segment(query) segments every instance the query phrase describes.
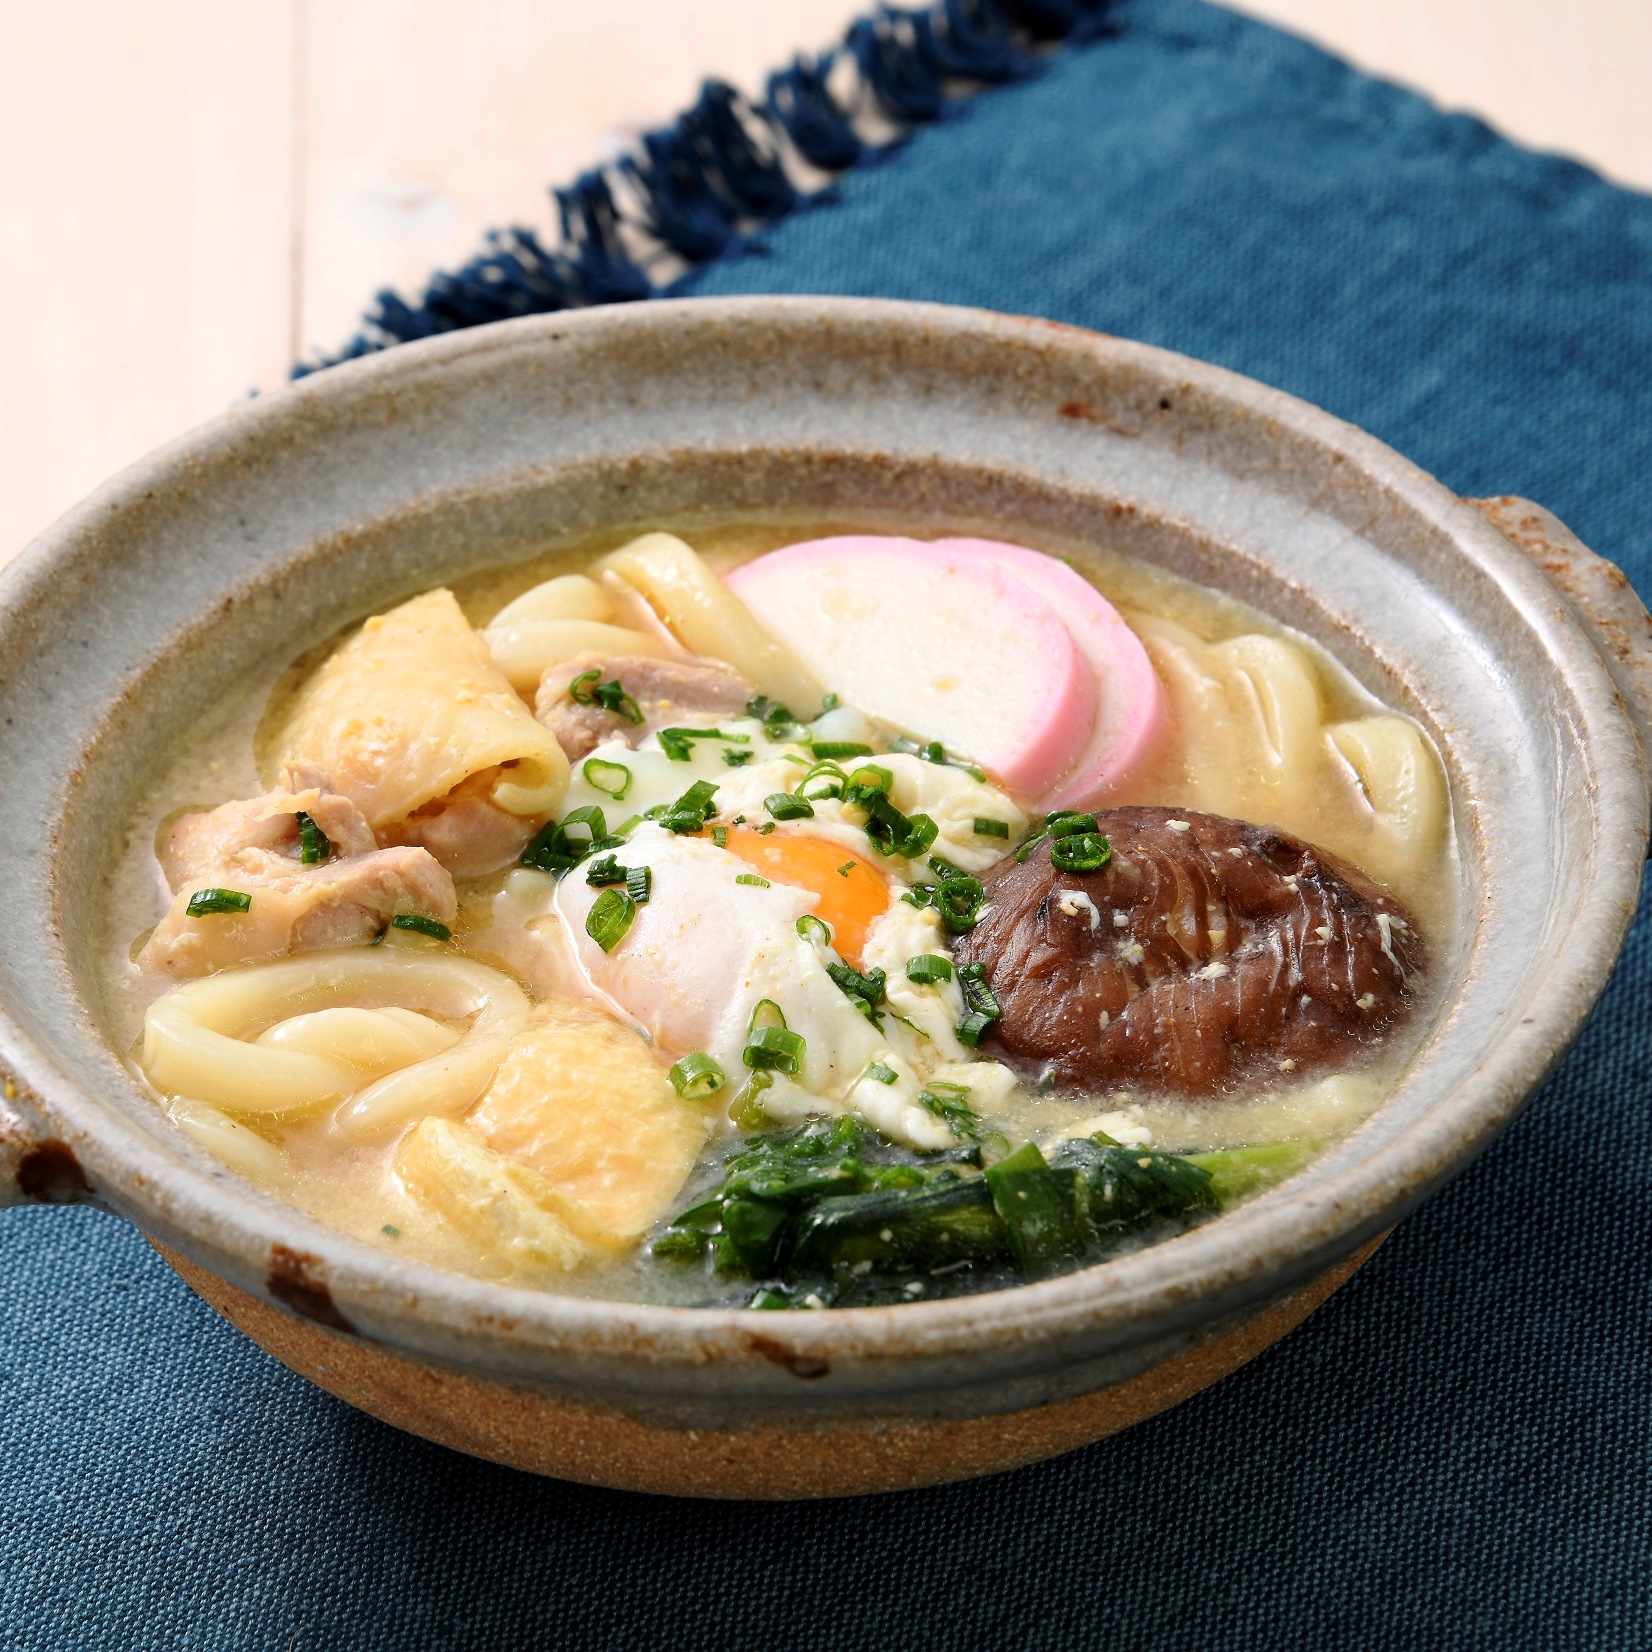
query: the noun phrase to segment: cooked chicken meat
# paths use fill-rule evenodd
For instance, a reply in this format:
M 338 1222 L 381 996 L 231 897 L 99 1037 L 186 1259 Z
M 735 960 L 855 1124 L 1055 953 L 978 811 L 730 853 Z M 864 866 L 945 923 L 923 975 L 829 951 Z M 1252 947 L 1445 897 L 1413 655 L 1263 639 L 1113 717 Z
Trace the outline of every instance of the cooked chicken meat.
M 178 978 L 195 977 L 238 964 L 267 960 L 290 953 L 371 942 L 397 914 L 417 914 L 451 925 L 458 909 L 452 877 L 425 848 L 378 848 L 364 817 L 348 800 L 313 783 L 297 790 L 285 789 L 180 818 L 160 848 L 160 861 L 176 899 L 143 948 L 140 964 Z M 187 910 L 192 895 L 203 889 L 223 889 L 251 897 L 245 912 L 213 912 L 191 917 Z M 329 859 L 309 866 L 302 862 L 301 811 L 327 837 Z M 319 778 L 311 773 L 288 773 L 288 783 Z
M 1308 1074 L 1345 1064 L 1405 1015 L 1426 955 L 1410 913 L 1355 869 L 1283 832 L 1214 816 L 1152 807 L 1121 807 L 1099 816 L 1113 853 L 1107 865 L 1086 874 L 1056 870 L 1046 841 L 1020 865 L 1010 858 L 986 877 L 988 906 L 957 950 L 960 963 L 979 962 L 1003 1012 L 994 1035 L 1006 1057 L 1028 1074 L 1089 1091 L 1122 1084 L 1207 1098 L 1247 1081 Z
M 645 735 L 694 715 L 730 716 L 742 712 L 755 690 L 737 674 L 715 665 L 643 657 L 583 655 L 545 671 L 538 693 L 534 715 L 554 734 L 570 762 L 579 760 L 602 744 L 617 738 L 634 747 Z M 612 709 L 596 699 L 586 704 L 573 700 L 569 687 L 594 669 L 600 674 L 583 692 L 589 697 L 591 688 L 617 681 L 636 709 Z

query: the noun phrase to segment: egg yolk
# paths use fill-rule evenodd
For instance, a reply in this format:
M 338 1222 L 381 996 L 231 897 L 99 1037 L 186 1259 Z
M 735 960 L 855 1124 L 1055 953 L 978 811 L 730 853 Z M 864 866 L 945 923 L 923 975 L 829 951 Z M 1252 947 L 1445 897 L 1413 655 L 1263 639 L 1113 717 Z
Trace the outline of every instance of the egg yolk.
M 772 883 L 782 883 L 808 891 L 818 898 L 814 913 L 830 927 L 836 952 L 858 970 L 869 926 L 889 905 L 890 885 L 872 863 L 832 841 L 801 834 L 778 832 L 765 836 L 749 828 L 731 827 L 726 848 Z

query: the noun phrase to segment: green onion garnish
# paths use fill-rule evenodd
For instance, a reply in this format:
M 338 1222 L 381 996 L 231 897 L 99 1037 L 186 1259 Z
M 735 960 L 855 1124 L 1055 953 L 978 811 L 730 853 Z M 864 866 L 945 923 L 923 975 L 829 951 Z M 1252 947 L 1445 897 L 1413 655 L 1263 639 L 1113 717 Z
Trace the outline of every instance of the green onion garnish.
M 770 881 L 754 873 L 741 873 L 736 876 L 735 880 L 736 884 L 758 887 L 771 887 Z
M 930 1113 L 942 1119 L 957 1136 L 966 1140 L 978 1140 L 982 1121 L 970 1105 L 971 1093 L 966 1086 L 932 1080 L 920 1093 L 917 1100 Z
M 687 761 L 692 755 L 691 742 L 695 740 L 715 740 L 743 745 L 749 743 L 749 736 L 716 729 L 672 727 L 658 730 L 657 735 L 661 748 L 672 761 Z
M 776 826 L 774 822 L 770 821 L 758 824 L 754 829 L 757 835 L 764 836 L 770 835 L 776 831 Z
M 765 798 L 764 806 L 777 822 L 813 817 L 814 813 L 813 805 L 805 798 L 786 793 L 774 793 Z
M 820 711 L 817 715 L 817 719 L 832 710 L 837 709 L 840 703 L 838 695 L 834 692 L 829 692 L 824 695 Z
M 711 781 L 697 780 L 679 798 L 669 805 L 659 819 L 664 828 L 676 834 L 692 834 L 701 831 L 715 810 L 714 798 L 716 787 Z
M 975 817 L 973 824 L 974 835 L 996 838 L 1007 839 L 1009 835 L 1009 827 L 1007 821 L 984 817 Z
M 627 892 L 635 905 L 648 904 L 651 894 L 652 870 L 647 865 L 628 869 L 625 875 Z
M 449 927 L 432 918 L 417 914 L 397 914 L 391 918 L 390 927 L 420 934 L 439 942 L 447 942 L 453 933 Z
M 767 696 L 759 695 L 747 702 L 745 714 L 763 722 L 765 738 L 774 743 L 789 743 L 799 738 L 804 732 L 803 727 L 790 709 L 771 700 Z
M 386 1223 L 381 1225 L 381 1232 L 390 1237 L 400 1237 L 400 1229 L 395 1224 Z
M 828 799 L 839 799 L 844 796 L 848 778 L 845 772 L 838 764 L 830 762 L 818 762 L 809 768 L 795 788 L 796 794 L 813 802 Z
M 693 1052 L 683 1057 L 671 1067 L 668 1076 L 679 1096 L 692 1100 L 708 1097 L 723 1089 L 726 1083 L 726 1073 L 715 1060 L 703 1052 Z
M 960 872 L 948 875 L 934 888 L 933 903 L 940 915 L 945 928 L 952 933 L 961 933 L 973 928 L 985 903 L 985 893 L 983 884 L 972 875 Z
M 623 716 L 632 723 L 641 724 L 645 719 L 637 703 L 624 689 L 618 678 L 604 684 L 598 682 L 602 674 L 598 668 L 577 675 L 570 683 L 568 689 L 569 696 L 576 704 L 595 705 L 613 714 Z
M 594 788 L 617 801 L 625 797 L 632 783 L 632 773 L 625 764 L 593 758 L 585 761 L 582 770 L 585 780 Z
M 1044 824 L 1051 837 L 1058 838 L 1085 833 L 1094 833 L 1100 829 L 1094 813 L 1075 811 L 1055 811 L 1046 817 Z
M 953 963 L 945 957 L 935 954 L 925 954 L 908 959 L 905 968 L 906 977 L 914 983 L 926 985 L 947 982 L 953 977 Z
M 896 1082 L 898 1077 L 896 1071 L 881 1061 L 875 1061 L 867 1068 L 865 1076 L 885 1085 L 890 1085 Z
M 1050 859 L 1052 867 L 1063 872 L 1091 872 L 1105 867 L 1111 859 L 1110 840 L 1094 830 L 1054 837 L 1050 846 Z
M 717 826 L 712 829 L 711 836 L 714 846 L 720 849 L 727 848 L 728 826 Z
M 604 813 L 599 806 L 586 806 L 570 812 L 560 823 L 548 822 L 536 835 L 522 856 L 523 866 L 544 872 L 559 873 L 569 870 L 591 853 L 617 845 L 619 840 L 608 835 Z
M 301 852 L 301 864 L 308 865 L 325 864 L 332 856 L 332 843 L 308 813 L 298 810 L 295 816 L 300 838 Z
M 215 914 L 244 913 L 250 909 L 252 898 L 250 894 L 224 888 L 208 888 L 192 893 L 186 907 L 186 915 L 192 917 Z
M 894 777 L 891 771 L 881 766 L 868 764 L 858 767 L 849 774 L 847 781 L 847 792 L 863 791 L 875 791 L 887 794 L 892 790 Z M 860 802 L 864 800 L 851 795 L 849 801 Z
M 607 888 L 599 895 L 588 913 L 585 925 L 587 934 L 606 952 L 610 952 L 624 937 L 630 928 L 635 915 L 636 905 L 630 895 L 616 888 Z
M 985 774 L 982 769 L 962 758 L 949 754 L 939 741 L 919 741 L 903 736 L 890 741 L 889 750 L 895 753 L 916 755 L 922 760 L 933 764 L 951 766 L 969 774 L 978 781 L 985 781 Z
M 587 868 L 586 879 L 589 886 L 597 887 L 625 883 L 629 870 L 620 864 L 612 853 L 601 858 L 593 861 Z
M 1001 1007 L 984 979 L 984 966 L 978 962 L 961 966 L 957 972 L 966 1012 L 955 1029 L 961 1042 L 971 1047 L 978 1046 L 981 1038 L 1001 1016 Z
M 728 749 L 723 752 L 723 760 L 726 766 L 733 768 L 743 766 L 751 761 L 755 754 L 751 749 Z
M 882 969 L 875 968 L 864 974 L 841 962 L 831 962 L 826 965 L 827 973 L 861 1013 L 876 1025 L 882 1025 L 876 1012 L 877 1006 L 884 1002 L 887 976 Z
M 765 1027 L 753 1031 L 743 1052 L 743 1061 L 747 1067 L 756 1070 L 777 1070 L 795 1076 L 801 1069 L 806 1048 L 804 1036 L 785 1028 Z
M 837 875 L 847 878 L 856 867 L 858 863 L 853 860 L 837 868 Z
M 843 741 L 808 741 L 810 752 L 818 760 L 838 760 L 872 755 L 873 747 L 862 743 Z

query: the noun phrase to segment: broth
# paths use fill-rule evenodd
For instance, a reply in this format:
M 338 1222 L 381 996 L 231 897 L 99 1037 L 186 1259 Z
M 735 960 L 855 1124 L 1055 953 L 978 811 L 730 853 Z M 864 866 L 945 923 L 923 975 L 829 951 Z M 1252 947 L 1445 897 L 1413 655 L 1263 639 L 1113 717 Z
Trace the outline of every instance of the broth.
M 1455 950 L 1459 882 L 1442 765 L 1420 729 L 1374 699 L 1318 645 L 1231 598 L 1095 547 L 1043 543 L 1039 548 L 1077 571 L 1114 604 L 1141 639 L 1170 698 L 1168 736 L 1107 805 L 1154 805 L 1278 826 L 1350 863 L 1415 916 L 1435 959 Z M 404 1133 L 347 1137 L 326 1109 L 238 1116 L 240 1148 L 221 1148 L 228 1160 L 301 1210 L 368 1243 L 450 1269 L 575 1294 L 661 1302 L 742 1304 L 753 1297 L 754 1279 L 658 1261 L 645 1240 L 565 1271 L 529 1272 L 444 1219 L 393 1164 Z M 1298 1142 L 1314 1153 L 1345 1136 L 1380 1103 L 1404 1070 L 1438 1007 L 1425 977 L 1400 1024 L 1346 1062 L 1298 1081 L 1288 1069 L 1232 1087 L 1218 1098 L 1192 1099 L 1125 1082 L 1081 1092 L 1039 1086 L 1024 1074 L 985 1119 L 1005 1150 L 1030 1140 L 1050 1156 L 1065 1141 L 1102 1131 L 1119 1143 L 1173 1156 Z M 157 861 L 157 847 L 180 817 L 265 791 L 279 733 L 333 643 L 263 674 L 165 756 L 144 810 L 130 823 L 107 910 L 102 983 L 107 1028 L 138 1074 L 146 1011 L 176 982 L 134 960 L 173 899 Z M 501 943 L 501 916 L 522 881 L 544 877 L 510 868 L 456 879 L 458 910 L 444 954 L 474 959 L 515 979 L 536 1000 L 546 993 L 528 951 Z M 452 583 L 465 618 L 478 627 L 546 580 L 583 571 L 632 536 L 619 533 L 550 547 L 529 558 Z M 884 518 L 878 522 L 694 522 L 676 527 L 715 572 L 727 574 L 784 545 L 849 533 L 904 531 Z M 701 1105 L 709 1139 L 650 1235 L 722 1181 L 731 1088 Z M 1407 741 L 1406 795 L 1377 796 L 1361 771 L 1365 740 Z M 438 1037 L 463 1033 L 465 1017 L 430 1012 Z M 1015 1282 L 1002 1268 L 981 1268 L 975 1289 Z M 428 946 L 416 936 L 391 934 L 387 954 Z M 769 1129 L 799 1122 L 796 1114 L 767 1120 Z M 1150 1224 L 1125 1245 L 1160 1236 Z

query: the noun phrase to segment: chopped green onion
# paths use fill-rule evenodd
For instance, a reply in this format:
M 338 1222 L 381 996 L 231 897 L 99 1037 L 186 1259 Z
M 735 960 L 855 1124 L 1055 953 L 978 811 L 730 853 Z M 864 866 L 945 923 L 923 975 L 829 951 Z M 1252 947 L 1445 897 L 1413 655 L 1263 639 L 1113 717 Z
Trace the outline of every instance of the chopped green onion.
M 381 1226 L 381 1232 L 391 1237 L 399 1237 L 401 1230 L 395 1225 L 390 1223 L 386 1223 Z
M 978 781 L 984 781 L 986 777 L 982 769 L 962 758 L 948 754 L 939 741 L 919 741 L 903 736 L 890 741 L 890 752 L 915 755 L 922 760 L 933 764 L 951 766 L 969 774 Z
M 1052 837 L 1058 839 L 1069 836 L 1097 832 L 1099 828 L 1095 814 L 1076 811 L 1056 811 L 1046 817 L 1045 826 Z
M 575 677 L 568 686 L 569 697 L 578 705 L 595 705 L 613 714 L 622 716 L 634 724 L 641 724 L 645 719 L 637 703 L 624 689 L 618 679 L 599 685 L 600 669 L 592 669 Z
M 837 868 L 837 875 L 847 878 L 858 864 L 856 861 L 851 861 Z
M 309 814 L 303 811 L 297 811 L 295 817 L 299 833 L 301 849 L 300 862 L 305 865 L 325 864 L 332 856 L 332 843 Z
M 584 762 L 582 770 L 585 780 L 595 789 L 617 801 L 625 798 L 632 782 L 632 773 L 625 764 L 592 758 Z
M 648 904 L 651 894 L 652 870 L 647 865 L 626 869 L 625 880 L 627 892 L 635 905 Z
M 776 821 L 788 821 L 811 817 L 815 814 L 812 804 L 805 798 L 786 793 L 774 793 L 765 798 L 764 806 Z
M 887 794 L 892 790 L 894 779 L 892 771 L 878 765 L 867 764 L 858 767 L 849 774 L 846 783 L 848 792 L 860 790 L 881 792 Z M 851 801 L 862 801 L 851 797 Z
M 720 849 L 726 849 L 729 827 L 720 825 L 712 829 L 711 836 L 714 846 Z
M 697 780 L 680 797 L 670 804 L 659 818 L 661 826 L 676 834 L 692 834 L 701 831 L 715 810 L 714 798 L 716 787 L 711 781 Z
M 192 917 L 217 914 L 244 913 L 250 909 L 252 898 L 250 894 L 223 888 L 208 888 L 197 891 L 191 895 L 186 907 L 186 915 Z
M 754 873 L 741 873 L 736 876 L 735 880 L 736 884 L 757 887 L 771 887 L 770 881 Z
M 723 760 L 726 766 L 733 768 L 743 766 L 751 761 L 755 754 L 751 749 L 728 749 L 723 752 Z
M 451 940 L 452 931 L 449 927 L 432 918 L 417 914 L 395 914 L 390 921 L 390 927 L 416 933 L 440 942 Z
M 961 1042 L 970 1047 L 978 1047 L 982 1036 L 1001 1018 L 1001 1007 L 984 979 L 984 966 L 978 962 L 959 966 L 957 974 L 966 1012 L 954 1029 Z
M 905 969 L 906 977 L 914 983 L 924 985 L 942 983 L 951 980 L 954 972 L 952 962 L 944 956 L 933 954 L 924 954 L 908 959 Z
M 832 942 L 832 933 L 828 925 L 821 919 L 811 914 L 806 914 L 796 920 L 796 932 L 805 939 L 818 940 L 821 944 L 829 946 Z
M 954 873 L 947 876 L 934 888 L 933 903 L 940 915 L 945 928 L 951 933 L 963 933 L 973 928 L 985 903 L 984 885 L 976 878 L 966 873 Z
M 720 1065 L 711 1057 L 703 1052 L 693 1052 L 683 1057 L 671 1067 L 668 1076 L 679 1096 L 692 1100 L 710 1096 L 722 1090 L 726 1083 L 726 1074 Z
M 864 974 L 841 962 L 831 962 L 826 965 L 827 973 L 856 1007 L 875 1025 L 882 1025 L 875 1009 L 885 1000 L 887 974 L 881 969 L 875 968 Z
M 536 835 L 522 856 L 522 865 L 545 872 L 560 873 L 569 870 L 591 853 L 617 844 L 618 839 L 610 839 L 602 809 L 597 806 L 586 806 L 570 812 L 560 823 L 548 822 Z
M 795 788 L 795 794 L 812 802 L 830 799 L 839 799 L 844 796 L 848 779 L 844 770 L 836 763 L 827 761 L 816 763 L 808 769 Z
M 970 1105 L 971 1093 L 967 1086 L 932 1080 L 918 1095 L 917 1100 L 926 1110 L 943 1121 L 961 1140 L 979 1140 L 982 1120 Z
M 749 736 L 720 730 L 682 727 L 673 727 L 657 730 L 657 736 L 661 748 L 672 761 L 687 761 L 692 755 L 691 742 L 695 740 L 714 740 L 744 745 L 749 742 Z
M 768 999 L 762 999 L 756 1004 L 748 1023 L 748 1034 L 760 1026 L 785 1028 L 787 1023 L 783 1012 L 775 1001 Z
M 747 1067 L 756 1070 L 778 1070 L 794 1076 L 801 1070 L 806 1047 L 803 1035 L 784 1028 L 764 1027 L 751 1033 L 743 1053 L 743 1061 Z
M 770 835 L 776 831 L 776 826 L 773 821 L 761 823 L 754 828 L 757 835 L 762 836 Z
M 838 695 L 834 692 L 829 692 L 824 695 L 820 711 L 816 717 L 823 716 L 828 712 L 838 708 L 840 703 Z
M 985 817 L 975 817 L 973 824 L 974 835 L 994 838 L 1007 839 L 1009 835 L 1009 826 L 1006 821 Z
M 620 865 L 612 853 L 594 861 L 587 867 L 586 878 L 588 885 L 595 887 L 625 883 L 628 873 L 628 869 Z
M 1055 836 L 1050 845 L 1050 859 L 1052 867 L 1063 872 L 1091 872 L 1105 867 L 1111 859 L 1110 839 L 1096 832 L 1088 831 L 1080 833 Z
M 775 743 L 789 743 L 803 735 L 804 728 L 790 709 L 771 700 L 767 696 L 759 695 L 748 701 L 745 710 L 747 715 L 763 722 L 765 739 Z
M 896 1071 L 881 1061 L 875 1061 L 867 1068 L 865 1076 L 885 1085 L 892 1085 L 897 1081 L 898 1075 Z
M 874 749 L 867 744 L 845 741 L 812 741 L 807 743 L 813 756 L 818 760 L 838 760 L 872 755 Z
M 607 888 L 600 894 L 588 913 L 585 925 L 587 934 L 606 952 L 610 952 L 624 937 L 630 928 L 635 915 L 636 905 L 630 895 L 616 888 Z

